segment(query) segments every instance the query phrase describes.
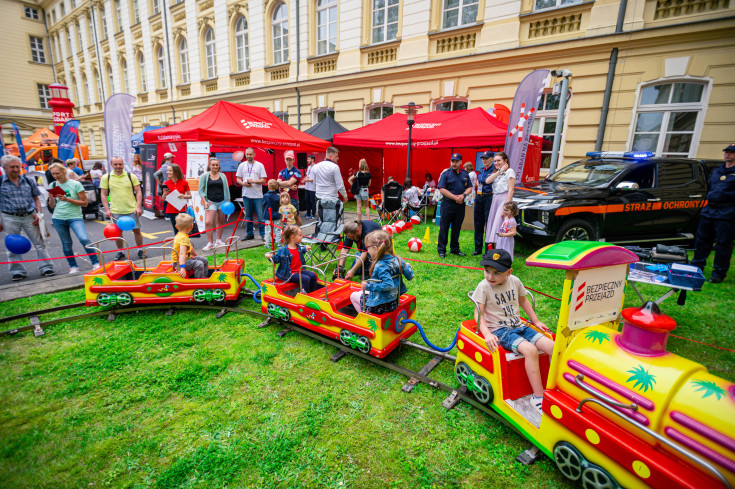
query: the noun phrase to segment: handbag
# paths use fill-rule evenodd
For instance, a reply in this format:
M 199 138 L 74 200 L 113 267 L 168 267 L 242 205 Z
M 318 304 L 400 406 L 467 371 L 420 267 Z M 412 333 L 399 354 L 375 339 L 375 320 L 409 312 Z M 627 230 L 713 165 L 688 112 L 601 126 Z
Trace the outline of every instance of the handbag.
M 360 191 L 360 188 L 358 180 L 358 172 L 353 180 L 350 190 L 353 195 L 357 197 Z

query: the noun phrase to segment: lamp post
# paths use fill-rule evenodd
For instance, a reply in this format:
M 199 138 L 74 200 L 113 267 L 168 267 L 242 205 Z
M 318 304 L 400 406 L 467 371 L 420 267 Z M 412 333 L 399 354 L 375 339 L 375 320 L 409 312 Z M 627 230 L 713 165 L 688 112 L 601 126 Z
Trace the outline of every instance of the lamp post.
M 411 173 L 412 157 L 411 136 L 412 132 L 412 127 L 415 122 L 415 116 L 418 110 L 422 108 L 422 106 L 414 104 L 414 102 L 411 102 L 407 105 L 400 106 L 404 110 L 407 115 L 408 133 L 407 167 L 406 178 L 410 178 Z

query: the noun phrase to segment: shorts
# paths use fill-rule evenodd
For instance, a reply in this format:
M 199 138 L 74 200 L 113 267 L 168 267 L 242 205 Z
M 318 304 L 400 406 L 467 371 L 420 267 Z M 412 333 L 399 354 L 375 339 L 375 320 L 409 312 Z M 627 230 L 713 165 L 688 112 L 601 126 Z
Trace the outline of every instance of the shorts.
M 532 328 L 527 326 L 513 328 L 503 327 L 491 332 L 498 337 L 499 344 L 508 351 L 512 351 L 517 354 L 519 353 L 517 349 L 521 342 L 525 340 L 535 345 L 543 335 Z
M 135 222 L 135 227 L 132 229 L 140 229 L 140 226 L 141 227 L 139 218 L 134 211 L 133 213 L 125 214 L 117 214 L 113 213 L 112 215 L 115 220 L 119 219 L 121 217 L 126 216 L 132 218 Z
M 213 211 L 219 210 L 224 203 L 228 201 L 215 202 L 211 202 L 210 200 L 209 204 L 210 204 L 209 208 L 205 209 L 208 211 Z

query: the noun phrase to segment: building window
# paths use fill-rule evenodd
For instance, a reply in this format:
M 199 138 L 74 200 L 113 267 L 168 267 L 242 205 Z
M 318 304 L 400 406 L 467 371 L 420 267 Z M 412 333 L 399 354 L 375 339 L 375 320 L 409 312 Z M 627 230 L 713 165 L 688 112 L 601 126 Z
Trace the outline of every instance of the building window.
M 115 3 L 115 11 L 117 24 L 116 28 L 117 27 L 116 31 L 118 32 L 122 31 L 123 26 L 122 17 L 122 9 L 120 0 L 115 0 L 114 5 Z
M 389 104 L 374 104 L 366 107 L 366 123 L 369 124 L 376 122 L 393 114 L 393 106 Z
M 247 71 L 249 68 L 249 56 L 248 33 L 248 28 L 246 19 L 244 17 L 240 17 L 237 22 L 235 28 L 236 65 L 236 71 L 239 72 Z
M 39 97 L 40 105 L 42 109 L 50 109 L 49 103 L 51 96 L 50 90 L 48 85 L 37 84 L 37 89 Z
M 337 0 L 317 0 L 317 55 L 322 55 L 336 52 L 337 28 Z
M 95 69 L 94 72 L 95 76 L 95 80 L 97 88 L 97 101 L 100 103 L 104 101 L 103 89 L 102 84 L 101 78 L 98 69 Z
M 72 9 L 76 8 L 77 4 L 76 0 L 71 0 L 71 3 Z
M 441 102 L 437 102 L 435 106 L 435 110 L 440 111 L 449 111 L 468 110 L 468 101 L 465 99 L 454 99 L 452 100 L 446 100 Z
M 82 31 L 79 23 L 78 21 L 75 25 L 77 31 L 78 51 L 81 51 L 83 48 Z
M 283 2 L 275 7 L 272 19 L 273 41 L 273 64 L 277 65 L 288 61 L 289 54 L 288 45 L 288 14 L 286 6 Z
M 289 115 L 288 112 L 282 111 L 278 111 L 280 112 L 275 112 L 274 115 L 284 122 L 288 124 L 289 119 Z
M 92 155 L 96 155 L 97 153 L 96 142 L 94 132 L 90 127 L 89 132 L 89 136 L 90 150 Z
M 60 6 L 60 17 L 62 18 L 66 15 L 64 2 L 63 1 L 59 4 Z
M 76 104 L 74 105 L 81 105 L 81 100 L 79 94 L 79 88 L 76 82 L 76 79 L 73 75 L 71 78 L 71 83 L 74 89 L 75 100 Z
M 334 119 L 335 115 L 335 110 L 332 108 L 319 108 L 315 109 L 313 113 L 315 124 L 322 121 L 328 116 Z
M 109 85 L 108 88 L 109 88 L 108 92 L 111 94 L 115 93 L 115 89 L 114 82 L 113 73 L 111 67 L 112 66 L 107 65 L 107 72 Z
M 34 20 L 38 20 L 40 19 L 39 10 L 28 6 L 24 6 L 24 9 L 25 17 Z M 41 86 L 40 84 L 39 87 Z
M 141 93 L 145 93 L 148 91 L 146 75 L 146 69 L 144 55 L 140 54 L 138 57 L 138 64 L 140 76 L 140 81 Z
M 531 133 L 542 138 L 542 153 L 541 168 L 550 168 L 550 164 L 555 135 L 556 125 L 558 114 L 560 95 L 547 92 L 541 96 L 532 128 Z M 567 102 L 566 108 L 567 114 L 570 106 L 571 105 Z M 571 97 L 571 92 L 568 92 L 568 101 Z
M 103 39 L 107 39 L 108 35 L 106 16 L 106 13 L 104 7 L 100 7 L 101 25 L 102 25 Z
M 82 74 L 83 88 L 83 92 L 85 105 L 89 105 L 90 104 L 89 97 L 89 87 L 88 80 L 85 73 Z
M 179 58 L 180 62 L 181 82 L 183 84 L 189 84 L 190 82 L 189 68 L 188 53 L 188 46 L 186 38 L 181 38 L 179 45 Z
M 30 42 L 32 61 L 38 63 L 46 63 L 45 52 L 44 48 L 43 39 L 39 37 L 30 36 Z
M 127 63 L 125 59 L 126 58 L 122 58 L 120 66 L 121 68 L 122 80 L 123 84 L 121 88 L 121 92 L 126 93 L 128 92 L 129 88 L 128 76 Z
M 378 43 L 397 39 L 398 27 L 399 5 L 399 0 L 373 0 L 372 7 L 372 43 Z
M 88 29 L 88 40 L 90 45 L 93 44 L 95 39 L 93 30 L 91 17 L 92 16 L 88 15 L 86 17 L 86 21 Z
M 206 79 L 216 78 L 216 55 L 215 36 L 212 28 L 208 28 L 204 37 L 205 42 L 204 42 L 206 62 Z
M 446 29 L 475 23 L 477 20 L 479 0 L 443 0 L 442 21 L 442 28 Z
M 152 9 L 153 15 L 159 14 L 160 12 L 160 0 L 152 0 Z
M 139 0 L 133 0 L 132 3 L 134 24 L 136 24 L 140 22 Z
M 60 39 L 57 35 L 54 39 L 55 39 L 55 48 L 57 57 L 57 61 L 62 59 L 61 47 L 61 43 Z
M 703 100 L 707 83 L 686 81 L 653 84 L 642 87 L 633 120 L 633 134 L 630 146 L 630 151 L 651 151 L 657 156 L 693 156 L 698 143 L 704 110 Z
M 535 6 L 534 10 L 541 10 L 580 3 L 584 0 L 535 0 Z
M 65 31 L 66 32 L 67 40 L 67 44 L 68 50 L 67 57 L 71 57 L 73 53 L 72 39 L 71 35 L 70 28 Z
M 167 84 L 166 63 L 166 59 L 164 53 L 163 47 L 159 46 L 157 50 L 157 58 L 159 81 L 159 88 L 163 89 L 167 88 Z

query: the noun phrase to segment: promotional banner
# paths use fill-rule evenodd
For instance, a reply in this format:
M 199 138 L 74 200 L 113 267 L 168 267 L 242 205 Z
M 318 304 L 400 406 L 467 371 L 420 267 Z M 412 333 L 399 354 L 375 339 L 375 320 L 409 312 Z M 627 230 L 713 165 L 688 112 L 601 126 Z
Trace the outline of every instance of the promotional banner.
M 509 155 L 510 165 L 519 179 L 522 174 L 531 131 L 537 108 L 545 86 L 550 75 L 550 70 L 540 69 L 532 72 L 525 77 L 519 85 L 515 95 L 513 101 L 505 144 L 505 152 Z
M 187 142 L 186 178 L 197 178 L 206 172 L 210 151 L 210 146 L 209 142 Z
M 23 162 L 23 167 L 27 170 L 28 167 L 26 161 L 26 157 L 25 150 L 23 144 L 22 139 L 17 126 L 15 123 L 11 122 L 15 135 L 19 153 L 22 164 Z
M 74 119 L 66 122 L 60 131 L 58 143 L 58 158 L 64 161 L 74 157 L 75 149 L 78 137 L 78 130 L 80 122 Z
M 621 311 L 623 301 L 628 265 L 619 265 L 580 271 L 574 281 L 572 295 L 570 303 L 568 324 L 569 330 L 575 330 L 592 325 L 610 321 L 615 321 Z
M 132 119 L 135 97 L 128 94 L 121 93 L 110 96 L 105 103 L 104 116 L 104 120 L 106 143 L 106 149 L 109 162 L 113 156 L 122 158 L 125 164 L 125 170 L 129 172 L 132 170 L 133 151 L 132 144 Z

